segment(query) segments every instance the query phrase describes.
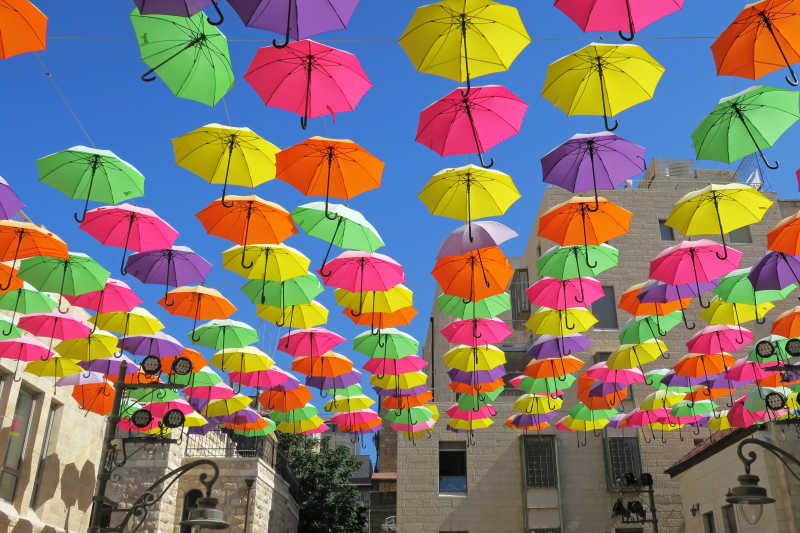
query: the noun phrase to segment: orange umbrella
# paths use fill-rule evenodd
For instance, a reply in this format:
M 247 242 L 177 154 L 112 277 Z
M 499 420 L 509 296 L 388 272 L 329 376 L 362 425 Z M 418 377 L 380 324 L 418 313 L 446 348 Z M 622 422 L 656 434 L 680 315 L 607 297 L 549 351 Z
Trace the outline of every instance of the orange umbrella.
M 170 314 L 194 319 L 192 331 L 196 329 L 197 321 L 227 318 L 236 311 L 236 307 L 219 292 L 215 289 L 199 285 L 197 286 L 181 286 L 170 291 L 157 302 Z M 167 302 L 167 298 L 171 298 L 171 302 Z
M 114 387 L 106 382 L 102 383 L 94 383 L 82 385 L 77 385 L 73 387 L 72 396 L 78 403 L 82 409 L 96 413 L 104 416 L 112 412 L 115 391 Z
M 6 59 L 14 55 L 28 52 L 45 50 L 46 44 L 47 17 L 33 4 L 26 0 L 0 0 L 0 58 Z
M 124 378 L 124 383 L 131 384 L 138 384 L 155 383 L 160 381 L 158 375 L 148 375 L 141 371 L 137 371 L 133 373 L 126 374 Z M 106 376 L 109 381 L 116 382 L 119 374 L 107 374 Z
M 506 385 L 502 377 L 494 381 L 480 384 L 475 386 L 459 382 L 450 382 L 449 387 L 455 392 L 461 394 L 477 394 L 481 393 L 492 392 Z
M 688 354 L 675 363 L 673 369 L 677 375 L 687 377 L 698 378 L 703 377 L 707 378 L 710 375 L 722 374 L 735 364 L 734 357 L 728 353 L 722 353 L 713 354 Z
M 771 332 L 776 335 L 779 335 L 788 338 L 792 338 L 800 336 L 800 306 L 796 306 L 791 309 L 784 312 L 773 323 Z
M 192 364 L 192 374 L 197 372 L 208 364 L 202 354 L 195 350 L 190 348 L 184 348 L 183 352 L 176 356 L 170 356 L 161 358 L 162 368 L 164 371 L 169 372 L 175 359 L 181 357 L 189 359 Z
M 307 196 L 325 196 L 326 216 L 330 217 L 327 207 L 330 197 L 345 199 L 350 199 L 366 191 L 380 187 L 384 163 L 352 141 L 332 139 L 321 137 L 313 137 L 278 153 L 276 159 L 276 177 L 288 183 Z
M 317 357 L 306 356 L 296 357 L 292 362 L 291 369 L 308 376 L 329 377 L 336 377 L 353 371 L 353 362 L 343 355 L 333 352 L 327 352 L 327 353 Z
M 675 311 L 688 308 L 693 298 L 685 298 L 664 303 L 641 302 L 638 298 L 639 293 L 646 283 L 642 282 L 634 285 L 627 289 L 620 297 L 619 308 L 635 316 L 664 316 Z
M 338 425 L 337 427 L 338 431 L 354 433 L 366 431 L 376 428 L 382 424 L 382 419 L 378 417 L 368 422 L 361 423 L 350 425 Z
M 433 400 L 433 396 L 430 391 L 426 391 L 416 396 L 404 396 L 396 397 L 390 396 L 383 399 L 382 404 L 384 409 L 391 410 L 398 410 L 421 406 Z
M 409 324 L 417 314 L 416 308 L 409 306 L 390 313 L 374 312 L 376 313 L 366 312 L 359 314 L 355 310 L 348 308 L 343 309 L 343 313 L 357 325 L 368 326 L 371 328 L 379 330 L 387 328 L 402 326 Z
M 597 384 L 599 381 L 584 373 L 577 379 L 577 396 L 578 400 L 585 404 L 590 410 L 605 409 L 610 409 L 614 407 L 627 397 L 628 393 L 628 388 L 622 389 L 604 396 L 590 396 L 590 392 L 593 386 Z
M 285 412 L 304 407 L 312 398 L 312 394 L 307 387 L 300 384 L 297 388 L 285 391 L 273 390 L 266 390 L 259 396 L 258 400 L 264 409 Z
M 591 197 L 574 197 L 569 200 L 553 207 L 540 217 L 538 235 L 549 239 L 562 246 L 583 245 L 599 245 L 616 237 L 626 234 L 633 214 L 625 209 L 600 196 L 597 202 Z
M 505 291 L 515 271 L 501 250 L 495 246 L 476 249 L 461 255 L 443 257 L 438 260 L 432 272 L 443 291 L 447 294 L 475 301 L 499 294 Z
M 698 401 L 719 399 L 719 398 L 730 395 L 736 389 L 730 388 L 710 388 L 702 385 L 694 387 L 694 390 L 686 394 L 684 400 L 695 402 Z
M 780 252 L 790 255 L 800 255 L 800 211 L 794 215 L 782 219 L 767 235 L 767 249 Z
M 290 213 L 279 204 L 265 200 L 256 195 L 239 196 L 227 195 L 225 200 L 227 205 L 222 204 L 222 199 L 216 200 L 195 215 L 199 220 L 208 234 L 223 238 L 243 246 L 250 244 L 278 244 L 298 232 Z M 233 203 L 232 207 L 226 206 Z
M 0 290 L 0 294 L 23 288 L 23 280 L 17 277 L 18 270 L 4 263 L 0 263 L 0 279 L 12 279 L 10 284 L 5 290 Z
M 561 357 L 533 360 L 528 364 L 524 370 L 525 375 L 536 379 L 549 377 L 550 378 L 559 377 L 576 372 L 582 368 L 584 364 L 582 360 L 570 355 Z
M 789 387 L 800 382 L 800 380 L 794 380 L 789 382 L 783 381 L 783 375 L 780 373 L 775 373 L 755 381 L 761 387 Z
M 263 418 L 260 418 L 255 421 L 250 423 L 243 423 L 239 424 L 233 423 L 224 423 L 225 427 L 232 429 L 243 431 L 249 431 L 265 429 L 271 425 Z
M 69 256 L 66 243 L 53 233 L 31 223 L 3 219 L 0 223 L 0 262 L 10 261 L 12 272 L 16 265 L 16 260 L 36 256 L 45 256 L 65 259 Z M 9 275 L 8 280 L 0 286 L 0 290 L 8 290 L 13 280 Z

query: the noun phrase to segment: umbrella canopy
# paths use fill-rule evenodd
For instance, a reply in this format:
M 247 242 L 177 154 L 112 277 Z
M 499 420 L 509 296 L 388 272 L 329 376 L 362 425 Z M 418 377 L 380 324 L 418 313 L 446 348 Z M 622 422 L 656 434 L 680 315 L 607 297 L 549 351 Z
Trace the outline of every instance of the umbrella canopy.
M 31 223 L 11 220 L 0 220 L 0 261 L 11 261 L 11 266 L 8 272 L 8 279 L 0 287 L 2 291 L 8 290 L 13 282 L 15 273 L 16 260 L 36 256 L 45 256 L 63 258 L 68 258 L 67 244 L 54 234 Z
M 502 320 L 494 318 L 492 319 L 478 319 L 458 320 L 451 323 L 444 327 L 441 331 L 442 335 L 452 344 L 462 344 L 476 346 L 490 344 L 499 344 L 512 334 L 511 328 Z
M 299 328 L 307 329 L 322 325 L 328 322 L 328 309 L 317 301 L 313 300 L 307 304 L 292 305 L 288 308 L 280 308 L 268 305 L 258 305 L 256 314 L 280 327 Z
M 118 312 L 100 313 L 90 318 L 90 322 L 104 329 L 121 334 L 125 337 L 129 335 L 152 335 L 164 329 L 164 325 L 153 315 L 143 307 L 138 307 L 128 312 Z
M 609 369 L 616 370 L 638 368 L 641 370 L 642 365 L 654 361 L 663 355 L 667 350 L 666 346 L 663 342 L 652 339 L 642 343 L 631 345 L 621 345 L 618 350 L 611 355 L 606 363 Z
M 790 284 L 780 290 L 763 290 L 755 291 L 749 276 L 752 268 L 736 269 L 720 279 L 718 287 L 714 291 L 718 296 L 728 302 L 735 303 L 741 303 L 755 305 L 766 302 L 785 299 L 793 290 L 797 288 L 797 284 Z
M 315 356 L 324 354 L 345 341 L 345 338 L 335 333 L 323 328 L 310 328 L 295 331 L 281 337 L 278 341 L 277 348 L 281 351 L 293 356 Z
M 657 339 L 658 337 L 667 333 L 681 322 L 681 313 L 676 311 L 663 316 L 647 316 L 640 318 L 635 317 L 628 320 L 621 330 L 618 336 L 621 343 L 626 344 L 637 344 L 645 341 L 649 339 Z
M 748 276 L 753 288 L 758 292 L 767 290 L 776 291 L 780 291 L 796 284 L 800 284 L 800 257 L 796 256 L 787 255 L 782 252 L 767 252 L 752 268 Z
M 775 321 L 772 326 L 771 332 L 774 334 L 789 338 L 800 336 L 800 306 L 796 306 L 781 314 Z
M 0 177 L 0 218 L 5 219 L 10 219 L 18 212 L 26 206 L 18 197 L 9 184 L 4 178 Z
M 445 293 L 440 294 L 437 298 L 437 305 L 440 312 L 454 317 L 458 319 L 487 318 L 492 318 L 511 310 L 511 301 L 510 294 L 504 292 L 499 294 L 473 301 L 465 301 L 461 297 L 449 295 Z
M 299 251 L 283 244 L 259 244 L 246 247 L 237 245 L 223 252 L 222 257 L 224 267 L 249 279 L 259 279 L 263 282 L 270 281 L 283 281 L 307 274 L 310 261 L 306 256 Z
M 371 253 L 356 251 L 345 251 L 327 264 L 326 271 L 318 271 L 325 285 L 345 289 L 351 292 L 362 293 L 366 291 L 385 291 L 397 285 L 406 281 L 402 265 L 390 257 L 379 253 Z
M 373 358 L 367 361 L 362 367 L 366 371 L 379 376 L 389 374 L 395 375 L 422 370 L 426 367 L 428 363 L 420 357 L 413 355 L 399 358 Z
M 41 291 L 51 292 L 59 295 L 59 302 L 62 295 L 76 296 L 90 292 L 103 289 L 110 273 L 88 255 L 76 252 L 71 252 L 66 259 L 42 256 L 28 258 L 21 261 L 18 277 L 29 283 Z
M 695 241 L 684 241 L 661 252 L 651 261 L 649 272 L 650 278 L 674 285 L 709 282 L 732 271 L 737 268 L 742 257 L 742 253 L 729 247 L 725 253 L 721 245 L 706 239 L 700 239 Z
M 540 276 L 548 276 L 563 280 L 567 280 L 587 276 L 595 277 L 604 271 L 617 266 L 619 259 L 619 251 L 615 248 L 606 244 L 584 246 L 555 246 L 546 251 L 536 262 L 537 270 Z
M 289 212 L 277 203 L 265 200 L 255 195 L 240 196 L 234 195 L 228 195 L 226 200 L 221 198 L 212 202 L 206 207 L 195 215 L 201 223 L 208 234 L 220 237 L 244 246 L 255 243 L 278 244 L 298 232 Z
M 48 347 L 36 339 L 28 337 L 20 338 L 8 339 L 0 341 L 0 358 L 12 359 L 12 360 L 28 362 L 33 361 L 44 361 L 49 359 L 55 355 Z
M 169 292 L 169 287 L 174 287 L 203 282 L 212 268 L 211 264 L 190 248 L 183 246 L 175 246 L 171 248 L 135 253 L 129 257 L 126 264 L 126 272 L 131 274 L 144 283 L 153 284 L 164 284 L 166 296 Z M 171 306 L 175 304 L 165 297 L 165 306 Z
M 556 310 L 545 308 L 541 308 L 532 315 L 525 324 L 528 329 L 537 334 L 544 335 L 563 336 L 566 332 L 580 333 L 588 330 L 598 322 L 597 318 L 586 308 L 575 308 L 560 310 Z
M 558 358 L 554 358 L 531 361 L 524 369 L 524 375 L 535 379 L 556 377 L 564 381 L 565 375 L 576 372 L 582 368 L 584 364 L 581 360 L 573 356 L 566 356 Z
M 753 321 L 760 317 L 764 317 L 768 311 L 774 308 L 774 304 L 767 302 L 756 306 L 745 304 L 729 303 L 720 299 L 716 299 L 711 302 L 709 307 L 701 312 L 699 316 L 708 323 L 713 325 L 726 324 L 734 324 L 738 326 L 747 322 Z
M 118 341 L 117 337 L 107 332 L 98 329 L 94 333 L 81 337 L 64 340 L 58 343 L 55 347 L 55 351 L 62 356 L 67 358 L 84 361 L 93 361 L 97 359 L 102 359 L 121 355 L 118 351 Z
M 563 246 L 583 245 L 585 249 L 585 254 L 589 255 L 587 245 L 598 245 L 627 233 L 633 214 L 625 209 L 601 197 L 597 201 L 586 197 L 574 197 L 569 200 L 551 208 L 540 217 L 538 235 L 551 240 Z
M 264 391 L 259 397 L 259 402 L 265 409 L 285 412 L 300 408 L 306 405 L 312 398 L 312 394 L 307 387 L 300 385 L 296 388 L 288 391 L 270 390 Z
M 561 336 L 553 335 L 541 335 L 532 344 L 527 353 L 532 359 L 539 359 L 562 356 L 581 352 L 585 350 L 592 342 L 589 338 L 578 333 L 573 333 Z
M 216 366 L 224 372 L 226 371 L 235 370 L 241 373 L 263 371 L 269 370 L 274 365 L 274 361 L 264 352 L 254 346 L 247 346 L 240 348 L 226 348 L 215 353 L 209 363 Z
M 506 363 L 506 358 L 503 351 L 491 345 L 474 347 L 466 346 L 457 346 L 451 349 L 443 355 L 443 361 L 450 369 L 456 369 L 467 372 L 481 370 L 491 370 Z
M 353 368 L 353 362 L 345 356 L 332 352 L 317 357 L 305 356 L 296 357 L 292 362 L 292 370 L 308 376 L 335 377 L 352 372 Z
M 380 336 L 372 334 L 368 331 L 362 333 L 353 338 L 353 348 L 355 351 L 373 358 L 402 358 L 417 354 L 419 350 L 419 343 L 416 339 L 404 332 L 393 328 L 382 329 Z
M 599 281 L 590 277 L 567 280 L 560 280 L 556 278 L 543 277 L 524 291 L 532 305 L 548 307 L 552 309 L 562 309 L 578 307 L 585 307 L 604 297 L 604 291 Z
M 446 257 L 438 260 L 432 272 L 443 291 L 448 294 L 471 300 L 478 300 L 504 292 L 514 274 L 514 270 L 501 250 L 495 246 L 472 251 L 462 255 Z
M 225 37 L 202 12 L 186 17 L 168 15 L 142 14 L 135 8 L 129 15 L 138 41 L 142 60 L 151 68 L 140 77 L 145 82 L 154 81 L 158 75 L 175 96 L 200 102 L 213 107 L 233 86 L 234 81 L 227 41 Z
M 128 336 L 119 341 L 119 347 L 123 350 L 125 350 L 132 354 L 144 356 L 155 356 L 160 358 L 169 357 L 177 357 L 182 355 L 185 349 L 175 338 L 160 331 L 153 334 L 147 334 Z M 162 367 L 166 369 L 164 365 L 162 360 Z M 198 370 L 193 367 L 193 370 Z
M 245 323 L 229 319 L 215 319 L 201 325 L 191 332 L 189 335 L 193 343 L 216 350 L 223 350 L 226 348 L 240 348 L 258 342 L 258 334 L 252 327 Z
M 706 377 L 721 374 L 725 372 L 735 364 L 734 357 L 727 353 L 722 352 L 714 354 L 696 354 L 690 353 L 682 357 L 673 367 L 676 375 L 687 377 Z
M 196 328 L 197 320 L 207 320 L 219 318 L 227 318 L 236 311 L 236 307 L 219 292 L 215 289 L 200 285 L 179 287 L 170 291 L 159 300 L 159 304 L 170 314 L 194 319 L 192 329 Z M 167 299 L 171 299 L 172 305 L 167 305 Z
M 501 223 L 494 221 L 475 221 L 470 224 L 466 224 L 453 231 L 446 237 L 437 254 L 437 259 L 448 256 L 459 255 L 476 249 L 499 245 L 510 239 L 519 236 L 516 232 Z M 472 240 L 469 239 L 470 229 L 474 230 Z
M 50 295 L 38 291 L 31 285 L 26 282 L 21 288 L 0 294 L 0 309 L 12 311 L 11 321 L 9 325 L 15 321 L 16 314 L 44 313 L 48 313 L 56 308 L 58 304 Z M 4 331 L 8 331 L 4 327 Z
M 46 360 L 35 360 L 27 363 L 24 371 L 40 377 L 50 377 L 61 378 L 78 373 L 83 372 L 83 368 L 77 365 L 73 360 L 64 358 L 54 354 L 53 356 Z
M 767 248 L 770 250 L 784 253 L 790 255 L 800 255 L 800 211 L 794 215 L 782 219 L 767 235 Z
M 620 38 L 628 41 L 633 40 L 635 33 L 657 20 L 679 10 L 683 7 L 683 0 L 592 0 L 588 1 L 576 0 L 556 0 L 555 7 L 563 12 L 585 32 L 610 31 L 618 31 Z M 629 31 L 629 35 L 624 35 L 624 31 Z
M 241 289 L 254 304 L 269 305 L 277 307 L 288 307 L 292 305 L 308 304 L 317 296 L 322 293 L 324 289 L 316 275 L 309 273 L 280 281 L 265 281 L 258 279 L 249 280 Z
M 126 312 L 131 310 L 142 303 L 141 299 L 134 292 L 125 282 L 112 278 L 108 278 L 103 289 L 86 293 L 78 296 L 65 296 L 71 305 L 82 307 L 89 310 L 101 313 L 110 312 Z
M 733 352 L 754 341 L 751 332 L 743 328 L 738 328 L 732 325 L 726 324 L 719 324 L 707 326 L 692 336 L 686 343 L 687 349 L 692 353 L 708 353 Z
M 18 324 L 20 328 L 38 337 L 49 337 L 51 340 L 56 338 L 63 340 L 72 338 L 83 337 L 90 333 L 91 327 L 83 320 L 71 315 L 58 313 L 46 312 L 48 313 L 33 313 L 20 317 Z M 16 327 L 12 327 L 6 337 L 15 333 L 21 333 Z M 5 333 L 9 330 L 3 329 L 2 332 Z
M 327 0 L 322 3 L 305 0 L 283 0 L 279 1 L 265 0 L 234 0 L 229 2 L 246 26 L 270 31 L 286 35 L 284 45 L 279 45 L 273 40 L 275 46 L 284 46 L 288 43 L 290 38 L 295 40 L 302 39 L 321 33 L 334 30 L 345 29 L 358 3 L 358 0 Z
M 48 18 L 32 3 L 26 0 L 3 0 L 3 8 L 0 14 L 0 27 L 4 28 L 0 36 L 0 58 L 7 59 L 12 56 L 28 52 L 46 50 L 46 34 Z
M 334 293 L 337 304 L 355 311 L 356 309 L 359 314 L 365 309 L 373 313 L 392 313 L 406 307 L 413 306 L 413 292 L 403 284 L 399 284 L 385 291 L 351 292 L 341 288 L 335 289 Z
M 72 396 L 83 410 L 96 413 L 104 416 L 109 414 L 113 409 L 113 402 L 115 393 L 112 385 L 106 382 L 100 383 L 76 385 L 73 389 Z
M 219 15 L 220 19 L 218 22 L 212 22 L 213 26 L 221 23 L 223 18 L 218 6 L 215 0 L 134 0 L 134 3 L 142 14 L 164 14 L 185 17 L 189 17 L 212 5 Z

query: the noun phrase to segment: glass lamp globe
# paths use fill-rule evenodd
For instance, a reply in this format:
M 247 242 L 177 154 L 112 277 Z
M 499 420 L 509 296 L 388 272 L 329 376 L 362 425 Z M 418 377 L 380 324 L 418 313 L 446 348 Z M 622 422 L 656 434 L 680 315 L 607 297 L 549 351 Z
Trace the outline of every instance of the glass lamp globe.
M 739 485 L 730 489 L 726 497 L 726 502 L 735 505 L 746 522 L 751 525 L 757 525 L 763 514 L 763 505 L 774 503 L 775 499 L 769 497 L 765 488 L 758 486 L 759 477 L 751 474 L 743 474 L 738 477 Z
M 759 522 L 763 514 L 764 507 L 762 503 L 743 503 L 737 504 L 740 514 L 748 524 L 755 525 Z

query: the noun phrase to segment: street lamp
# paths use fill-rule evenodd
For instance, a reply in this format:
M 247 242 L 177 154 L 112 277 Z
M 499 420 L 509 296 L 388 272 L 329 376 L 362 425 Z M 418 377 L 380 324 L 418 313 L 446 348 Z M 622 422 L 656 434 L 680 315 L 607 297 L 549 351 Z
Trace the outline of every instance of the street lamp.
M 639 500 L 632 500 L 625 503 L 621 497 L 617 499 L 612 508 L 612 518 L 619 518 L 621 522 L 626 524 L 635 523 L 640 524 L 651 523 L 653 527 L 653 532 L 658 533 L 658 521 L 657 517 L 654 497 L 653 480 L 652 475 L 648 473 L 643 473 L 637 478 L 635 474 L 629 472 L 617 479 L 618 484 L 626 489 L 631 489 L 637 492 L 647 492 L 649 497 L 649 509 L 651 513 L 651 518 L 647 519 L 647 510 Z

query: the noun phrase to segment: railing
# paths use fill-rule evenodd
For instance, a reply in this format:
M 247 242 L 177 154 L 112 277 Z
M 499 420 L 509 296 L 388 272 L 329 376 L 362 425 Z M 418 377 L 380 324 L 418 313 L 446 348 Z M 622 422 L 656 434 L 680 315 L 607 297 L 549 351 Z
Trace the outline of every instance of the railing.
M 236 434 L 232 431 L 224 429 L 211 430 L 206 435 L 188 435 L 186 439 L 186 456 L 199 457 L 227 457 L 260 458 L 265 460 L 270 466 L 274 466 L 277 446 L 272 438 L 263 436 L 255 437 L 248 437 Z

